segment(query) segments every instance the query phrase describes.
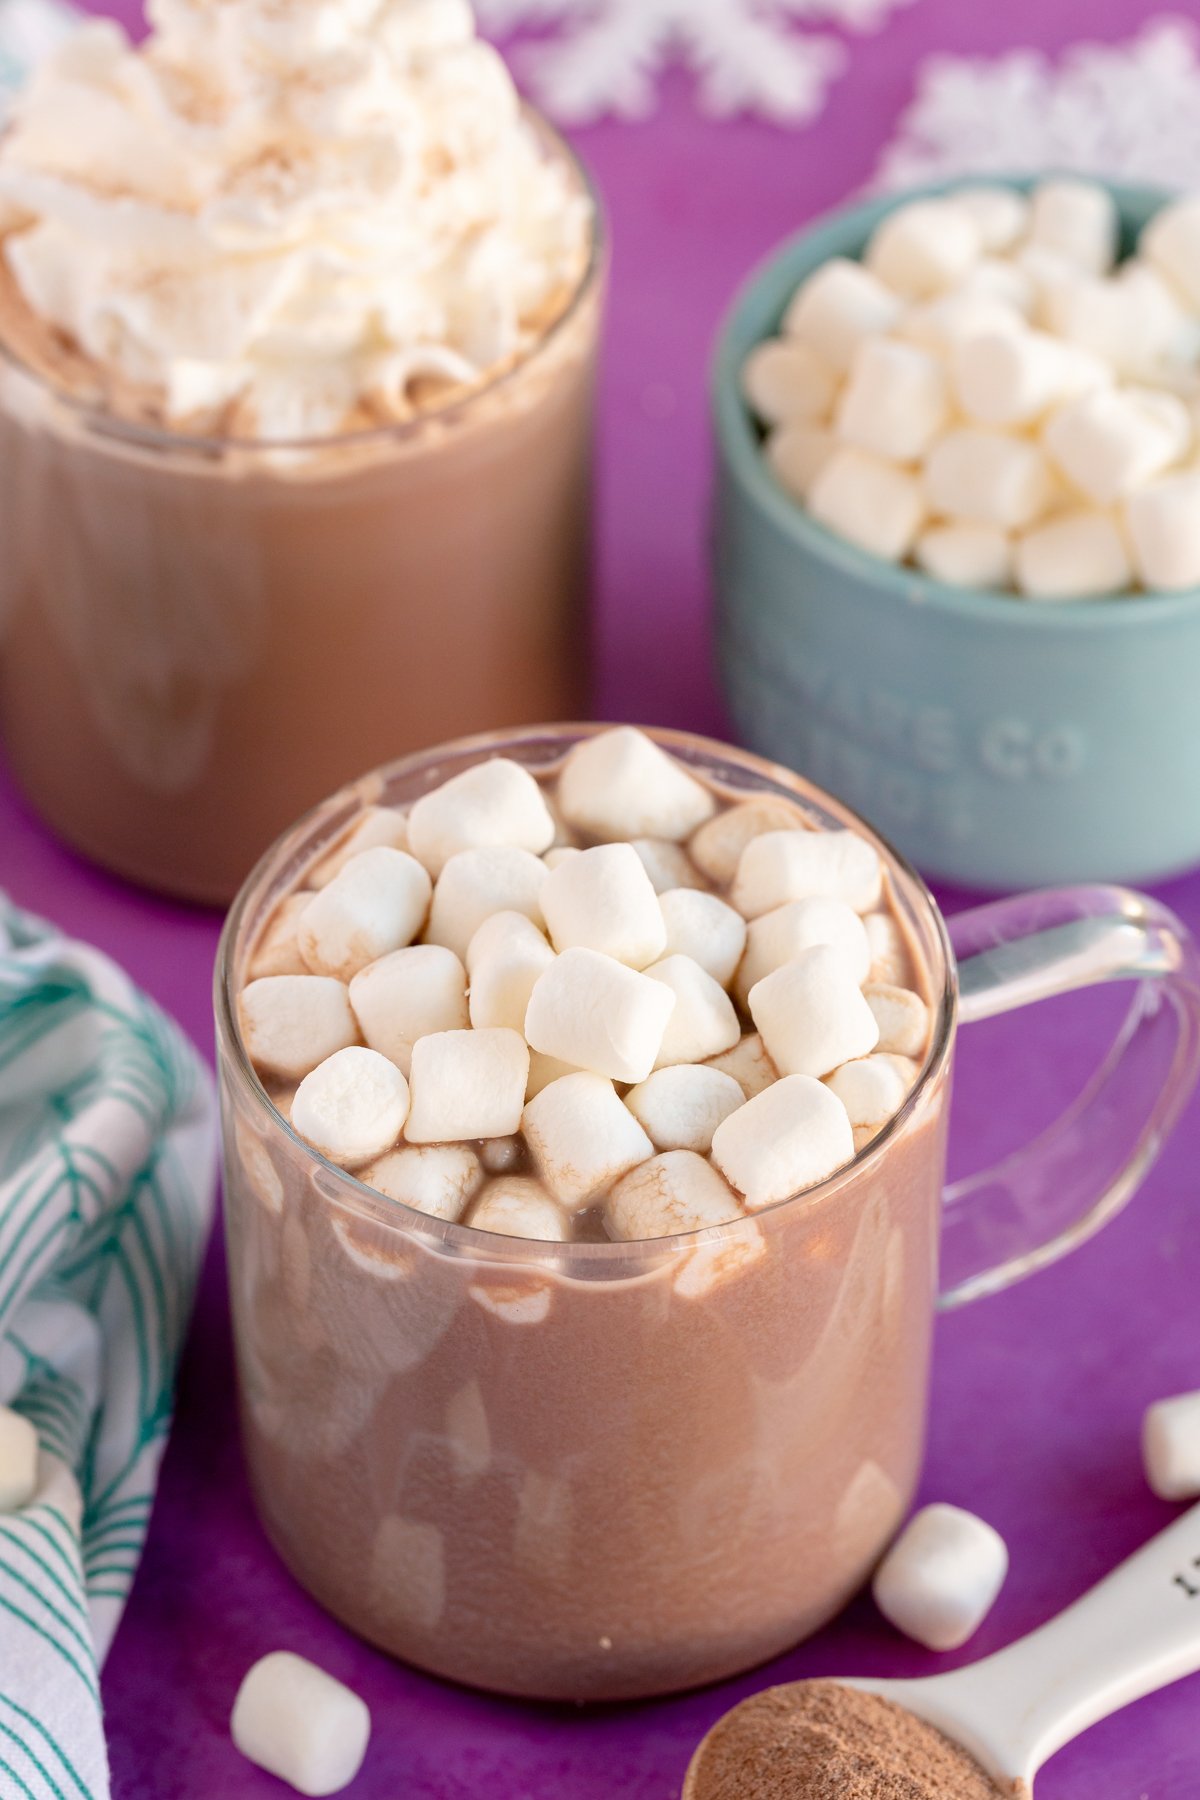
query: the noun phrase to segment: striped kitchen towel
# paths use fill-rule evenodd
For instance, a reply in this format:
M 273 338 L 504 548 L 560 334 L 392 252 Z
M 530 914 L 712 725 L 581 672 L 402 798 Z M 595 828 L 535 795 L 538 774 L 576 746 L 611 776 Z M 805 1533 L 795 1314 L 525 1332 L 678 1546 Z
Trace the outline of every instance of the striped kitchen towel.
M 210 1077 L 181 1033 L 107 958 L 11 907 L 0 894 L 0 1399 L 34 1422 L 41 1444 L 39 1492 L 24 1511 L 0 1516 L 0 1797 L 11 1800 L 103 1800 L 110 1794 L 97 1675 L 130 1588 L 144 1539 L 171 1413 L 174 1379 L 210 1218 L 215 1172 L 215 1119 Z

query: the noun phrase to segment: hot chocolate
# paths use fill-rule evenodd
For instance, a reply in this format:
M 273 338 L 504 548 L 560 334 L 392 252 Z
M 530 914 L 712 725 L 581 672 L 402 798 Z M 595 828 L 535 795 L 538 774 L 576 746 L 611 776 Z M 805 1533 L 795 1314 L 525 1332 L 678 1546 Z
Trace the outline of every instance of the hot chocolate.
M 947 1079 L 944 947 L 919 887 L 876 847 L 888 914 L 931 1009 L 932 1045 L 913 1094 L 856 1155 L 846 1112 L 849 1162 L 805 1196 L 774 1204 L 747 1179 L 718 1223 L 686 1217 L 612 1213 L 623 1177 L 564 1201 L 570 1178 L 527 1134 L 441 1145 L 440 1204 L 388 1185 L 388 1149 L 364 1182 L 313 1151 L 297 1133 L 347 1121 L 341 1109 L 299 1117 L 278 1036 L 268 1094 L 252 1072 L 235 1013 L 246 981 L 295 969 L 295 905 L 281 917 L 278 903 L 304 879 L 331 893 L 330 871 L 371 836 L 388 856 L 382 812 L 417 817 L 413 803 L 496 751 L 544 779 L 555 777 L 575 737 L 553 733 L 415 759 L 343 796 L 279 845 L 235 909 L 226 936 L 219 1000 L 231 1279 L 246 1448 L 260 1513 L 277 1547 L 310 1591 L 357 1630 L 394 1653 L 446 1676 L 513 1693 L 556 1699 L 625 1698 L 710 1681 L 769 1657 L 818 1627 L 859 1587 L 904 1514 L 919 1468 L 933 1299 Z M 761 763 L 688 740 L 670 741 L 716 822 L 752 801 L 761 822 L 839 832 L 847 818 Z M 745 1099 L 788 1090 L 760 1045 L 741 1041 L 726 1063 Z M 471 1228 L 472 1207 L 520 1182 L 517 1236 L 493 1212 Z M 632 1115 L 627 1081 L 595 1077 L 655 1150 L 662 1114 Z M 678 872 L 683 830 L 693 868 L 708 817 L 647 848 Z M 730 1158 L 728 1178 L 702 1151 L 657 1152 L 696 1160 L 728 1198 L 745 1166 Z M 710 830 L 714 878 L 727 888 L 740 853 Z M 548 1216 L 568 1223 L 536 1235 L 527 1206 L 535 1183 Z M 342 956 L 329 905 L 317 916 L 328 965 Z M 360 928 L 396 930 L 397 911 L 360 910 Z M 421 1057 L 408 1038 L 413 1102 L 422 1103 Z M 578 1078 L 544 1067 L 545 1095 Z M 500 1036 L 441 1021 L 444 1037 Z M 393 1014 L 399 1060 L 413 1019 Z M 325 1020 L 331 1050 L 342 1026 L 332 1004 Z M 388 1098 L 373 1122 L 394 1134 Z M 540 854 L 567 868 L 566 844 Z
M 0 590 L 0 716 L 12 765 L 33 800 L 72 842 L 129 876 L 200 899 L 225 900 L 285 822 L 361 768 L 448 732 L 583 710 L 582 610 L 587 578 L 591 397 L 601 292 L 595 213 L 582 173 L 558 138 L 519 110 L 510 81 L 457 0 L 286 12 L 239 0 L 212 30 L 210 10 L 192 0 L 159 0 L 147 46 L 133 52 L 112 25 L 88 25 L 33 84 L 0 151 Z

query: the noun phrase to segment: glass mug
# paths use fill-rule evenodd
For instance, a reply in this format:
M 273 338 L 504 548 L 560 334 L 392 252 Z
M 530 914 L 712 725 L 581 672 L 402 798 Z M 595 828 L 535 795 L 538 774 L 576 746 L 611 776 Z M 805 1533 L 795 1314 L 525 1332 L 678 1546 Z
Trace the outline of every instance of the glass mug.
M 651 735 L 724 792 L 785 795 L 823 827 L 849 826 L 877 845 L 888 872 L 893 905 L 923 966 L 933 1022 L 929 1054 L 909 1101 L 882 1133 L 831 1179 L 750 1219 L 672 1239 L 567 1245 L 505 1238 L 438 1221 L 381 1197 L 304 1145 L 271 1104 L 238 1039 L 235 1002 L 249 943 L 271 903 L 368 802 L 403 805 L 477 760 L 499 753 L 543 771 L 597 727 L 559 727 L 465 741 L 393 764 L 308 814 L 263 859 L 230 913 L 219 954 L 216 987 L 230 1273 L 244 1442 L 256 1503 L 269 1536 L 302 1585 L 354 1631 L 412 1664 L 471 1685 L 544 1700 L 626 1700 L 714 1681 L 776 1656 L 835 1614 L 862 1584 L 907 1510 L 921 1467 L 933 1312 L 1001 1287 L 1069 1250 L 1113 1215 L 1150 1164 L 1200 1068 L 1200 963 L 1184 927 L 1153 901 L 1113 887 L 1063 890 L 1003 901 L 945 923 L 918 875 L 851 813 L 788 771 L 714 742 L 670 731 Z M 1138 983 L 1125 1029 L 1081 1100 L 1030 1148 L 942 1196 L 948 1097 L 956 1024 L 1117 978 Z

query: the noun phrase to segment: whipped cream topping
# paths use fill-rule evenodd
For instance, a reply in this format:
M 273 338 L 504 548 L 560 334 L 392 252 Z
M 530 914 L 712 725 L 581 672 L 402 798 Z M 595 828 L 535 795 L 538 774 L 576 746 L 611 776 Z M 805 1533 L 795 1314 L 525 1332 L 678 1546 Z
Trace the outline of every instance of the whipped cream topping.
M 150 36 L 136 49 L 111 21 L 86 23 L 43 65 L 18 105 L 0 149 L 0 224 L 8 267 L 28 307 L 118 381 L 150 395 L 171 426 L 221 429 L 270 441 L 303 440 L 410 415 L 425 384 L 475 384 L 532 345 L 582 276 L 590 246 L 590 208 L 567 159 L 550 153 L 525 115 L 499 55 L 477 39 L 468 0 L 149 0 Z

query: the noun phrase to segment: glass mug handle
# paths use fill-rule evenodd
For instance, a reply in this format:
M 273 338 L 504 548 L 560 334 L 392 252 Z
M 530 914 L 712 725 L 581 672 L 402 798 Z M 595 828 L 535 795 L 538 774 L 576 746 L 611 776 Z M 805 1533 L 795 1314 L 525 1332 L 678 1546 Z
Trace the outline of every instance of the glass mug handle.
M 967 1023 L 1004 1013 L 1042 999 L 1113 981 L 1136 982 L 1131 1006 L 1115 1041 L 1082 1094 L 1043 1134 L 993 1167 L 948 1186 L 944 1198 L 941 1308 L 951 1308 L 1001 1289 L 1058 1259 L 1093 1235 L 1121 1209 L 1152 1165 L 1200 1074 L 1200 952 L 1176 915 L 1147 897 L 1120 887 L 1087 886 L 1027 893 L 954 916 L 946 922 L 958 965 L 960 1022 Z

